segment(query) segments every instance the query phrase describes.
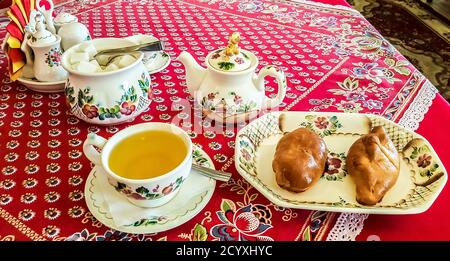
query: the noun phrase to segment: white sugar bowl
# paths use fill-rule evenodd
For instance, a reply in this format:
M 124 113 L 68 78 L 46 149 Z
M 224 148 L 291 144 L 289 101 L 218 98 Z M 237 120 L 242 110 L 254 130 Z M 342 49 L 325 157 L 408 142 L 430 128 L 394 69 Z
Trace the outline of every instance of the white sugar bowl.
M 150 76 L 142 62 L 143 53 L 132 54 L 136 60 L 127 66 L 111 71 L 106 71 L 84 72 L 74 69 L 72 62 L 75 53 L 79 53 L 81 43 L 78 44 L 65 51 L 62 57 L 62 65 L 69 73 L 68 79 L 65 86 L 66 99 L 71 113 L 77 117 L 89 123 L 104 125 L 120 124 L 126 121 L 130 121 L 140 114 L 148 107 L 151 102 L 152 93 Z M 129 40 L 118 38 L 99 38 L 87 42 L 93 44 L 97 51 L 112 48 L 124 47 L 135 44 Z

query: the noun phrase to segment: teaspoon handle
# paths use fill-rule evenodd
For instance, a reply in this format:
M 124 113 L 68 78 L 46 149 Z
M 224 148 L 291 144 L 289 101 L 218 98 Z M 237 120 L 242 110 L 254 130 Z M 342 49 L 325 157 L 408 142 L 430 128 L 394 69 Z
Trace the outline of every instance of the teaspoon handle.
M 228 172 L 225 172 L 216 170 L 198 165 L 194 164 L 192 164 L 192 168 L 202 174 L 213 179 L 226 182 L 230 179 L 232 174 Z

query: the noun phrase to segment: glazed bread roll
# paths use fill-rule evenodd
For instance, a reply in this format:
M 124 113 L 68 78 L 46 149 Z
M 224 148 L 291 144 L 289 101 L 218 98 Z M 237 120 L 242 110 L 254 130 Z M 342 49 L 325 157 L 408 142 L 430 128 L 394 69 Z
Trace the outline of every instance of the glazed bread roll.
M 272 167 L 276 177 L 276 181 L 279 186 L 293 192 L 302 192 L 308 189 L 318 181 L 324 172 L 327 159 L 327 150 L 325 141 L 314 132 L 306 128 L 298 128 L 292 132 L 285 134 L 280 140 L 277 145 Z
M 400 168 L 400 159 L 396 149 L 386 133 L 383 127 L 379 126 L 372 129 L 371 133 L 365 135 L 356 141 L 349 149 L 347 157 L 347 167 L 348 173 L 352 178 L 356 185 L 356 199 L 360 204 L 367 205 L 374 205 L 382 200 L 387 191 L 393 187 L 397 180 Z

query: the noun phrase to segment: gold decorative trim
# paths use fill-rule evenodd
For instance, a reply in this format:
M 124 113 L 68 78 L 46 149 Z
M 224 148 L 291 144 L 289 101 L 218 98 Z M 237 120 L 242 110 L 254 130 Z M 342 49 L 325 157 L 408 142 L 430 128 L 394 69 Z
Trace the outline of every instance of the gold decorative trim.
M 15 241 L 15 236 L 13 235 L 7 235 L 3 237 L 0 235 L 0 241 Z
M 0 217 L 4 219 L 7 222 L 18 230 L 23 234 L 28 237 L 32 240 L 39 241 L 46 241 L 47 239 L 42 236 L 34 231 L 19 220 L 10 214 L 4 209 L 0 207 Z
M 329 212 L 328 211 L 327 216 L 324 221 L 323 225 L 319 230 L 317 235 L 315 239 L 317 241 L 322 241 L 323 239 L 323 238 L 328 230 L 330 223 L 334 220 L 334 216 L 337 214 L 334 212 Z

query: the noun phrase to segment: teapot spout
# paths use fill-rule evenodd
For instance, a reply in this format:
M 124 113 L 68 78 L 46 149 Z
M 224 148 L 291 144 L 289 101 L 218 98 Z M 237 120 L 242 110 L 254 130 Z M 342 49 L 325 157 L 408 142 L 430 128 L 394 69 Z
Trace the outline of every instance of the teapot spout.
M 180 55 L 176 58 L 184 65 L 186 73 L 185 78 L 186 76 L 186 83 L 189 91 L 192 96 L 195 96 L 195 92 L 199 89 L 201 83 L 205 77 L 206 73 L 206 69 L 199 65 L 193 57 L 192 55 L 185 51 L 184 51 L 180 53 Z

